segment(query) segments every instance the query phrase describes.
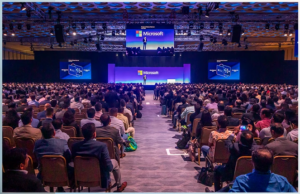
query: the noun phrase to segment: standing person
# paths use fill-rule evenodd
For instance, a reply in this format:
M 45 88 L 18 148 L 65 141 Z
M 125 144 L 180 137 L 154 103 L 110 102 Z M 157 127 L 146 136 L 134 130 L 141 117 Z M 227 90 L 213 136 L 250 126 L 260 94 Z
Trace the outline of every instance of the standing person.
M 143 50 L 146 50 L 147 38 L 145 36 L 143 39 Z
M 144 84 L 145 86 L 146 84 L 147 76 L 145 75 L 143 76 Z

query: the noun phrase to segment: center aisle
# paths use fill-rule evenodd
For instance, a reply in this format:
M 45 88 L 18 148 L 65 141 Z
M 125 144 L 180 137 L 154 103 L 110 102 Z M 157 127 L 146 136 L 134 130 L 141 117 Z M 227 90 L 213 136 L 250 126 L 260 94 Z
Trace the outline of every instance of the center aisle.
M 180 134 L 171 127 L 171 119 L 160 115 L 161 109 L 159 101 L 153 100 L 153 91 L 146 91 L 145 101 L 143 101 L 142 118 L 135 121 L 134 126 L 136 130 L 135 137 L 138 147 L 136 151 L 130 153 L 126 152 L 126 157 L 121 159 L 121 165 L 122 181 L 127 181 L 128 185 L 124 192 L 204 192 L 205 186 L 198 183 L 196 178 L 200 167 L 195 163 L 190 161 L 188 155 L 183 151 L 175 149 Z M 205 162 L 201 162 L 201 166 L 203 166 Z

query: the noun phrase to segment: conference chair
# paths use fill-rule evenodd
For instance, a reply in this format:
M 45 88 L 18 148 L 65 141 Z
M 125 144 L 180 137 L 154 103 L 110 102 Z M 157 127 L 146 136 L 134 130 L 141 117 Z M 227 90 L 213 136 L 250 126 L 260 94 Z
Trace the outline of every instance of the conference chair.
M 278 174 L 282 176 L 286 177 L 289 182 L 289 183 L 293 185 L 294 181 L 295 181 L 297 168 L 298 162 L 297 158 L 294 156 L 275 156 L 273 162 L 273 164 L 271 168 L 271 172 Z
M 109 155 L 111 159 L 116 159 L 117 161 L 115 149 L 114 142 L 112 138 L 101 137 L 97 137 L 99 138 L 96 138 L 96 140 L 106 144 L 109 152 Z M 118 161 L 119 165 L 120 167 L 120 161 Z M 122 150 L 121 153 L 122 155 L 123 153 L 122 154 L 123 150 L 123 149 L 120 150 Z
M 252 159 L 252 157 L 250 156 L 241 156 L 241 158 L 240 156 L 236 162 L 235 170 L 234 172 L 234 176 L 233 180 L 235 180 L 237 176 L 239 176 L 245 174 L 251 173 L 253 168 Z
M 63 156 L 57 155 L 45 155 L 40 159 L 41 169 L 41 173 L 43 186 L 49 186 L 50 188 L 50 192 L 53 192 L 55 186 L 56 187 L 70 186 L 70 192 L 72 192 L 72 188 L 69 182 L 66 160 Z M 89 168 L 85 168 L 83 169 L 87 169 Z
M 261 145 L 262 141 L 260 138 L 256 137 L 253 138 L 253 139 L 256 143 L 257 145 Z
M 73 144 L 74 144 L 78 142 L 80 142 L 84 140 L 84 137 L 70 137 L 68 140 L 68 146 L 71 152 L 72 150 L 72 148 Z
M 76 137 L 76 128 L 72 126 L 62 126 L 62 127 L 61 131 L 64 132 L 70 136 L 68 137 Z
M 232 117 L 235 118 L 241 119 L 243 115 L 243 113 L 233 113 Z
M 3 125 L 2 130 L 3 137 L 6 137 L 10 139 L 11 146 L 14 147 L 15 145 L 14 139 L 13 136 L 13 128 L 9 126 L 4 126 Z
M 198 165 L 200 165 L 200 159 L 201 151 L 201 147 L 204 145 L 208 145 L 208 142 L 209 136 L 212 131 L 216 131 L 217 129 L 217 127 L 215 126 L 205 126 L 203 127 L 202 128 L 201 134 L 200 138 L 201 137 L 198 141 L 199 145 L 200 145 L 198 149 Z
M 90 192 L 90 187 L 95 187 L 99 186 L 100 187 L 102 186 L 101 181 L 101 175 L 100 166 L 98 158 L 94 157 L 80 156 L 76 156 L 74 160 L 75 189 L 77 187 L 79 192 L 80 191 L 80 187 L 88 187 L 88 192 Z M 111 190 L 111 184 L 109 181 L 106 191 L 110 192 Z
M 181 132 L 181 125 L 180 120 L 182 119 L 180 116 L 181 119 L 177 119 L 177 124 L 179 132 Z M 177 114 L 180 115 L 181 115 L 182 112 L 184 112 L 185 108 L 182 108 L 180 113 Z
M 35 142 L 36 141 L 32 138 L 14 138 L 16 146 L 16 148 L 23 148 L 27 149 L 27 153 L 33 160 L 33 164 L 34 168 L 36 168 L 38 163 L 37 164 L 37 160 L 35 154 L 33 153 Z
M 296 138 L 293 142 L 298 144 L 298 138 Z
M 210 164 L 213 168 L 213 164 L 216 163 L 223 163 L 221 164 L 227 163 L 230 155 L 228 148 L 225 145 L 225 143 L 226 139 L 218 139 L 215 144 L 215 149 L 214 158 L 210 158 L 209 154 L 208 156 L 207 154 L 206 161 L 206 165 L 207 167 L 207 162 L 210 162 Z
M 75 113 L 74 118 L 75 116 L 75 120 L 78 119 L 86 119 L 86 114 Z
M 89 108 L 91 107 L 91 104 L 89 103 L 83 103 L 84 108 L 88 109 Z
M 227 125 L 226 130 L 232 131 L 235 131 L 239 129 L 239 126 L 228 126 Z
M 81 109 L 81 114 L 86 114 L 88 109 L 89 108 L 85 108 Z
M 276 140 L 274 138 L 270 138 L 268 141 L 268 144 Z
M 129 126 L 133 126 L 130 124 L 132 124 L 130 120 L 130 116 L 129 113 L 124 113 L 124 117 L 125 115 L 127 117 Z
M 11 140 L 7 137 L 3 137 L 3 146 L 4 148 L 4 144 L 7 148 L 11 149 L 12 148 L 11 144 Z
M 33 160 L 31 156 L 28 155 L 29 160 L 27 170 L 29 174 L 36 176 L 33 164 Z
M 198 125 L 201 120 L 201 118 L 195 118 L 193 122 L 192 132 L 191 135 L 191 140 L 193 136 L 194 138 L 196 135 L 196 130 Z
M 187 125 L 191 124 L 190 118 L 191 114 L 194 114 L 192 113 L 188 113 L 187 118 L 187 120 L 186 125 Z

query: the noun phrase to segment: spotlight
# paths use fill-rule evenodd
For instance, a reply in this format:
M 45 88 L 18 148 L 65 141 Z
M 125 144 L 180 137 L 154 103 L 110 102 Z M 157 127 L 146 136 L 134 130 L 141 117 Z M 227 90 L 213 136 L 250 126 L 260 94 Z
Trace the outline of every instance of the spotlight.
M 276 24 L 275 27 L 276 30 L 279 30 L 280 28 L 280 24 Z
M 24 11 L 26 10 L 25 3 L 21 3 L 21 10 Z
M 68 35 L 70 35 L 70 30 L 68 28 L 66 31 L 66 35 L 70 36 Z
M 294 26 L 294 30 L 298 30 L 298 23 L 295 23 Z
M 244 35 L 244 30 L 242 28 L 241 35 Z
M 288 32 L 286 31 L 284 31 L 284 36 L 287 36 L 288 34 Z
M 85 37 L 83 42 L 86 43 L 88 43 L 87 38 Z
M 119 35 L 120 34 L 120 30 L 116 30 L 116 34 Z
M 15 36 L 15 32 L 11 32 L 13 33 L 10 35 Z
M 204 40 L 204 39 L 203 35 L 200 35 L 200 41 Z
M 223 27 L 223 23 L 219 23 L 218 26 L 219 29 L 222 29 Z
M 5 36 L 7 36 L 7 31 L 4 31 L 3 34 Z
M 221 28 L 219 31 L 219 35 L 223 35 L 223 30 Z
M 213 29 L 214 27 L 214 23 L 210 23 L 210 29 Z
M 200 29 L 203 30 L 204 28 L 204 23 L 200 23 Z
M 265 29 L 268 30 L 270 29 L 270 24 L 268 22 L 265 26 Z
M 217 38 L 215 36 L 213 42 L 214 44 L 217 43 Z
M 193 27 L 193 23 L 190 23 L 189 26 L 190 29 L 193 29 L 194 25 Z
M 72 23 L 72 27 L 75 31 L 76 27 L 76 23 Z
M 125 30 L 122 30 L 122 35 L 125 35 Z
M 289 24 L 285 24 L 284 27 L 284 29 L 288 30 L 289 28 Z
M 72 34 L 73 36 L 77 35 L 76 31 L 74 30 Z
M 104 34 L 101 34 L 101 40 L 104 40 L 105 38 Z
M 9 29 L 12 30 L 13 30 L 14 27 L 12 23 L 9 24 Z
M 112 36 L 115 36 L 115 30 L 112 31 Z
M 27 30 L 30 30 L 31 28 L 31 24 L 27 24 L 26 26 Z
M 27 9 L 26 11 L 26 15 L 29 19 L 31 16 L 31 10 Z
M 186 30 L 183 30 L 183 35 L 187 34 L 186 33 Z
M 213 36 L 210 36 L 210 42 L 213 42 L 214 39 Z
M 188 36 L 191 36 L 191 30 L 188 30 Z
M 17 26 L 18 30 L 21 30 L 22 28 L 22 24 L 18 24 Z
M 241 43 L 238 43 L 238 47 L 241 47 Z
M 94 29 L 96 28 L 96 26 L 95 22 L 92 22 L 91 24 L 91 28 Z
M 289 36 L 292 36 L 293 35 L 293 31 L 291 30 L 290 29 Z
M 248 49 L 248 45 L 246 43 L 245 48 L 246 49 Z
M 206 10 L 205 17 L 208 18 L 209 16 L 209 10 Z
M 85 28 L 85 23 L 81 23 L 81 29 L 84 30 Z
M 228 28 L 227 35 L 230 36 L 231 34 L 231 32 Z
M 50 34 L 51 36 L 54 35 L 54 32 L 52 28 L 50 31 Z

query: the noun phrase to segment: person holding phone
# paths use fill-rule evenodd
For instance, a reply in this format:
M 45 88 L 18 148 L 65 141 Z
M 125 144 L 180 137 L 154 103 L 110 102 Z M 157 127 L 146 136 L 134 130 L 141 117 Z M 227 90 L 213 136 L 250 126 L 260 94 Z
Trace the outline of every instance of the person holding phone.
M 236 136 L 236 142 L 240 142 L 241 134 L 244 131 L 248 131 L 252 132 L 253 136 L 254 137 L 258 137 L 259 135 L 259 131 L 255 128 L 254 123 L 252 120 L 248 119 L 244 119 L 242 122 L 242 126 L 241 124 L 238 132 Z

